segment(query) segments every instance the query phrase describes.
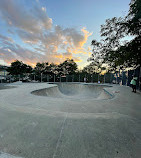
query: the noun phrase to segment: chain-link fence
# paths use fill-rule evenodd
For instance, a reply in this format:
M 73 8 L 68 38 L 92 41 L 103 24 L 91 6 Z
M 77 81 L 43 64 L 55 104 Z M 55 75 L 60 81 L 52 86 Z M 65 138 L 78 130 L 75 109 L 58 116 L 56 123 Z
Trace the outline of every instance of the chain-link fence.
M 17 81 L 28 82 L 80 82 L 97 83 L 108 83 L 119 84 L 123 85 L 130 86 L 130 83 L 134 75 L 135 76 L 137 77 L 137 89 L 140 89 L 141 91 L 141 67 L 137 67 L 136 69 L 132 70 L 125 71 L 121 71 L 114 73 L 107 73 L 103 75 L 96 73 L 92 74 L 84 73 L 77 73 L 69 75 L 60 75 L 50 74 L 46 74 L 40 73 L 42 74 L 37 74 L 31 73 L 33 74 L 16 75 L 0 74 L 0 83 L 9 83 Z
M 10 75 L 2 76 L 2 75 L 0 76 L 1 78 L 0 82 L 13 82 L 17 81 L 30 82 L 84 82 L 93 83 L 97 82 L 102 83 L 112 83 L 113 79 L 114 79 L 114 75 L 112 73 L 108 73 L 103 75 L 99 74 L 89 74 L 85 73 L 79 74 L 63 75 L 48 74 L 44 74 L 43 73 L 39 74 L 33 74 L 17 75 Z

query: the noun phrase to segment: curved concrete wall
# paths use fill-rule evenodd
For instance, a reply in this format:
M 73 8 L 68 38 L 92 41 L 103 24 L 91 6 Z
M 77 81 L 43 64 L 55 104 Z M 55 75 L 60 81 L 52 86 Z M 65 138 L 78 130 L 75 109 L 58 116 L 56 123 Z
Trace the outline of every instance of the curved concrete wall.
M 107 99 L 111 98 L 111 95 L 104 90 L 102 89 L 110 86 L 99 85 L 91 84 L 86 84 L 70 83 L 57 83 L 57 85 L 53 87 L 37 90 L 32 92 L 32 94 L 40 96 L 45 96 L 57 98 L 77 98 L 88 99 L 92 98 L 103 99 Z

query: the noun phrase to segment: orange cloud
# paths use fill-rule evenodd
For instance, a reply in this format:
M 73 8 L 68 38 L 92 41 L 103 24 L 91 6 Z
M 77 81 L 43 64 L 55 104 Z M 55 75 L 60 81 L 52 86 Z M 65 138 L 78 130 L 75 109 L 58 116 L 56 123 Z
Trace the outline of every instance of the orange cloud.
M 89 30 L 88 32 L 84 26 L 81 30 L 82 31 L 84 35 L 84 39 L 83 40 L 79 42 L 79 46 L 82 47 L 83 47 L 86 42 L 87 42 L 88 38 L 88 37 L 92 35 L 93 34 L 89 32 Z
M 57 58 L 61 58 L 62 60 L 63 55 L 61 54 L 55 54 L 54 57 Z
M 92 52 L 88 52 L 89 58 L 91 56 Z
M 84 50 L 86 49 L 81 48 L 83 49 L 73 49 L 72 53 L 73 52 L 75 54 L 86 54 L 88 53 Z
M 73 58 L 75 62 L 82 62 L 83 61 L 80 57 L 77 57 Z

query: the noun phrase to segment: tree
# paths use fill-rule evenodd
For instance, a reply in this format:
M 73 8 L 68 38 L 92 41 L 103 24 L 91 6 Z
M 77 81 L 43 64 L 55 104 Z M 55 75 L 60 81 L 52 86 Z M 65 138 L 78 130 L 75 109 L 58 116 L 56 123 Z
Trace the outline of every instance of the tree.
M 128 15 L 126 17 L 127 21 L 127 25 L 126 25 L 128 28 L 128 33 L 133 34 L 131 35 L 141 36 L 141 1 L 139 0 L 131 0 L 130 5 L 130 7 Z
M 12 62 L 10 68 L 9 66 L 7 72 L 8 70 L 9 74 L 14 75 L 20 75 L 27 74 L 32 72 L 32 67 L 28 65 L 25 64 L 21 61 L 15 60 L 17 61 Z
M 50 72 L 53 74 L 57 75 L 59 73 L 58 70 L 58 65 L 57 65 L 53 63 L 51 63 L 50 66 Z
M 128 67 L 132 67 L 132 68 L 136 67 L 141 64 L 141 1 L 139 0 L 132 0 L 130 4 L 129 14 L 124 18 L 117 18 L 115 17 L 111 19 L 107 19 L 104 25 L 101 25 L 101 33 L 102 41 L 98 42 L 94 40 L 92 41 L 93 51 L 92 57 L 89 59 L 97 62 L 99 60 L 108 65 L 109 65 L 112 70 L 124 69 Z M 123 41 L 123 38 L 127 36 L 131 36 L 131 34 L 133 39 L 130 41 Z M 101 56 L 98 59 L 97 56 Z M 97 48 L 98 46 L 98 52 L 97 50 L 96 52 Z
M 106 68 L 102 65 L 102 61 L 101 63 L 99 62 L 98 62 L 95 61 L 91 63 L 83 68 L 83 72 L 85 72 L 89 74 L 100 73 L 104 70 L 106 70 Z
M 40 74 L 46 71 L 45 70 L 46 65 L 48 65 L 48 62 L 47 64 L 45 63 L 40 63 L 38 62 L 35 67 L 34 70 L 36 74 Z
M 102 40 L 99 42 L 95 40 L 93 40 L 91 44 L 93 47 L 93 52 L 92 56 L 87 60 L 92 61 L 93 61 L 94 65 L 99 67 L 101 66 L 102 68 L 103 63 L 108 65 L 107 68 L 112 68 L 112 70 L 117 68 L 117 62 L 115 60 L 115 53 L 119 57 L 120 54 L 117 53 L 117 54 L 114 52 L 120 47 L 121 43 L 120 38 L 124 37 L 123 33 L 122 33 L 119 25 L 123 19 L 121 18 L 117 18 L 115 17 L 111 19 L 107 19 L 104 25 L 101 25 L 101 34 Z
M 68 59 L 66 60 L 62 63 L 58 65 L 58 71 L 59 75 L 65 75 L 70 74 L 68 75 L 74 74 L 77 69 L 77 65 L 74 61 L 73 59 Z
M 139 0 L 131 0 L 129 12 L 126 18 L 127 20 L 128 34 L 130 34 L 134 36 L 134 39 L 130 42 L 125 47 L 128 53 L 130 52 L 128 51 L 130 51 L 132 55 L 131 60 L 134 64 L 136 66 L 140 65 L 141 67 L 141 1 Z
M 36 65 L 36 68 L 35 66 L 34 70 L 36 74 L 42 74 L 40 73 L 47 74 L 51 74 L 49 75 L 53 74 L 57 74 L 58 73 L 57 70 L 57 65 L 53 63 L 49 64 L 48 62 L 39 63 L 39 61 Z

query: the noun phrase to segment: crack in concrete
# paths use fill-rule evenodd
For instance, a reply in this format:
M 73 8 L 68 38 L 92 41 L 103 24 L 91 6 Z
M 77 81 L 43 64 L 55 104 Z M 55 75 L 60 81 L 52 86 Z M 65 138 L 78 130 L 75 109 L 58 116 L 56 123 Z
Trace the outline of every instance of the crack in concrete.
M 56 146 L 54 153 L 52 158 L 55 158 L 57 155 L 56 154 L 60 145 L 61 140 L 64 128 L 68 115 L 68 112 L 65 117 L 64 118 L 64 119 L 61 129 L 58 140 Z

